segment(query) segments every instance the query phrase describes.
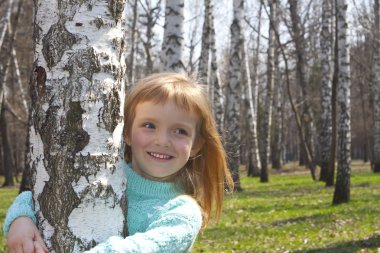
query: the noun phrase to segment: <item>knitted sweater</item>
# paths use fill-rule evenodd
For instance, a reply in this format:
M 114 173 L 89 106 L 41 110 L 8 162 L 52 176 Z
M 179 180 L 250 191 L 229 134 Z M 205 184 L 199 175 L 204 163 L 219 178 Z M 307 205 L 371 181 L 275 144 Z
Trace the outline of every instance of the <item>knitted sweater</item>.
M 191 248 L 202 225 L 202 220 L 201 209 L 194 199 L 185 195 L 172 183 L 154 181 L 146 179 L 137 174 L 126 164 L 125 168 L 128 181 L 127 193 L 128 197 L 128 225 L 129 235 L 125 238 L 118 236 L 113 236 L 106 240 L 87 252 L 91 253 L 102 252 L 188 252 Z M 9 209 L 5 220 L 3 229 L 5 234 L 8 233 L 10 224 L 18 217 L 23 216 L 30 217 L 35 223 L 36 220 L 33 209 L 32 196 L 31 192 L 24 192 L 19 195 Z

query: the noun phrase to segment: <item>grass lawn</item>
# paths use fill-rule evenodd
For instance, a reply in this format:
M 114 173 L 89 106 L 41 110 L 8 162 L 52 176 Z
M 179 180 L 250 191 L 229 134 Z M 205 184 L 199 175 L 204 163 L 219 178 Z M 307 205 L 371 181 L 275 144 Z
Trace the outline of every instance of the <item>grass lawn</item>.
M 353 163 L 352 167 L 351 190 L 351 203 L 334 206 L 331 204 L 334 188 L 326 188 L 322 182 L 313 182 L 308 172 L 300 169 L 286 173 L 271 173 L 269 183 L 259 183 L 259 178 L 247 178 L 243 172 L 241 176 L 241 183 L 244 191 L 227 196 L 221 221 L 217 224 L 211 224 L 197 239 L 192 252 L 283 252 L 325 252 L 330 253 L 337 252 L 341 253 L 360 252 L 380 252 L 380 174 L 372 174 L 367 166 L 360 163 Z M 18 188 L 0 188 L 0 223 L 1 227 L 7 209 L 11 202 L 17 194 Z M 0 253 L 6 252 L 4 247 L 5 243 L 1 233 L 0 238 Z
M 351 203 L 333 206 L 332 204 L 333 188 L 326 188 L 322 182 L 313 182 L 308 172 L 270 175 L 270 183 L 260 183 L 258 178 L 241 177 L 241 183 L 244 191 L 227 197 L 224 207 L 224 214 L 219 224 L 209 226 L 199 237 L 192 252 L 324 252 L 330 253 L 371 252 L 380 252 L 380 174 L 371 173 L 369 167 L 353 163 L 353 171 L 351 179 Z

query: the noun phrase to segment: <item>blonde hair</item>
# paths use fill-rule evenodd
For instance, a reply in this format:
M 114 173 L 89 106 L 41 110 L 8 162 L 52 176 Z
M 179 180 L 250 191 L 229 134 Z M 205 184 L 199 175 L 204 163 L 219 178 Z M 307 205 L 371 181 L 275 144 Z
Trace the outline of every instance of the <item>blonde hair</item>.
M 207 225 L 210 216 L 213 210 L 216 219 L 220 218 L 225 187 L 232 191 L 233 185 L 232 177 L 228 168 L 226 154 L 215 124 L 207 96 L 204 88 L 195 81 L 184 75 L 175 73 L 161 73 L 151 75 L 139 81 L 136 85 L 132 87 L 126 97 L 124 112 L 124 138 L 130 135 L 137 105 L 142 102 L 149 101 L 156 103 L 165 103 L 171 98 L 176 105 L 185 110 L 194 112 L 199 116 L 198 129 L 194 145 L 202 143 L 200 150 L 195 156 L 190 158 L 186 164 L 178 173 L 176 177 L 176 182 L 185 190 L 186 194 L 190 195 L 195 198 L 203 210 L 203 226 Z M 126 145 L 125 152 L 125 159 L 130 162 L 132 158 L 131 146 Z

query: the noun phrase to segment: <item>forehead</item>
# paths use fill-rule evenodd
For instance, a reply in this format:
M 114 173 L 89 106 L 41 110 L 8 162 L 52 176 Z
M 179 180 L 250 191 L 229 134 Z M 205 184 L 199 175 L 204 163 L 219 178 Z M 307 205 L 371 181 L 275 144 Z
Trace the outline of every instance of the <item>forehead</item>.
M 160 119 L 164 120 L 168 122 L 176 122 L 178 123 L 183 122 L 187 124 L 196 124 L 199 120 L 197 114 L 192 110 L 187 110 L 177 105 L 173 100 L 170 99 L 165 102 L 158 103 L 153 101 L 146 101 L 138 103 L 136 107 L 135 119 L 142 119 L 146 118 L 151 119 Z

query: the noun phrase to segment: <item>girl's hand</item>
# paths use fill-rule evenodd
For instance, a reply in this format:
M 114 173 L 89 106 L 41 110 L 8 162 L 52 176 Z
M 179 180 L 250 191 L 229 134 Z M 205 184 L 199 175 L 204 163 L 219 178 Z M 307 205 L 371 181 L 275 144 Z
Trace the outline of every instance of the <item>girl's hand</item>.
M 10 227 L 9 232 L 7 238 L 7 244 L 9 253 L 43 253 L 48 252 L 47 248 L 36 226 L 30 218 L 26 217 L 20 217 L 13 221 Z

